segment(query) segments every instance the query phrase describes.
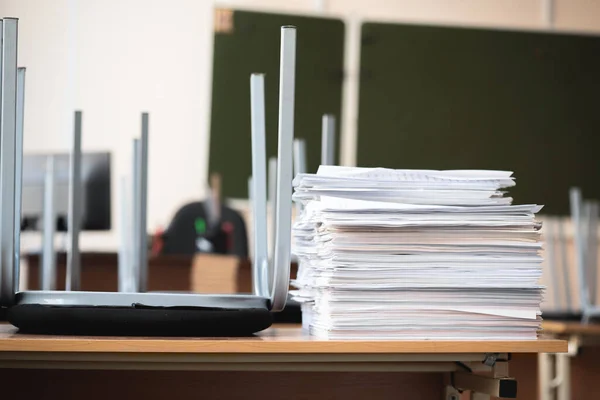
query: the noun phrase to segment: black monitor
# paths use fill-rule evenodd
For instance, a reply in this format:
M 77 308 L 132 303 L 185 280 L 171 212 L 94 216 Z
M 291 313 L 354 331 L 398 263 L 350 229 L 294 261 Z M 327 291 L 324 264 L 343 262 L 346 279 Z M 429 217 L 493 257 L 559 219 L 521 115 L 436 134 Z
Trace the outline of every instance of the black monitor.
M 54 200 L 58 231 L 67 231 L 68 207 L 70 153 L 56 153 L 54 154 L 26 154 L 23 158 L 22 219 L 22 230 L 41 230 L 43 211 L 44 187 L 47 160 L 49 156 L 54 156 L 55 185 L 54 190 L 55 195 Z M 82 222 L 81 229 L 94 231 L 111 229 L 111 157 L 109 152 L 91 152 L 82 154 L 81 166 L 82 188 Z

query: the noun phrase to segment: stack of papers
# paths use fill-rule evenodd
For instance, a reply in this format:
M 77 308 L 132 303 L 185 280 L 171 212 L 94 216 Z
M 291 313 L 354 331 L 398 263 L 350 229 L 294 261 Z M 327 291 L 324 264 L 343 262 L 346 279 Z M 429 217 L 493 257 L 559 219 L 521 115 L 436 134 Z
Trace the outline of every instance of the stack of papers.
M 299 261 L 299 270 L 292 294 L 294 299 L 302 304 L 304 327 L 317 337 L 335 339 L 366 339 L 519 340 L 536 339 L 541 320 L 539 311 L 544 288 L 538 284 L 541 273 L 540 223 L 534 218 L 541 205 L 512 205 L 512 199 L 506 195 L 505 189 L 515 185 L 511 172 L 470 170 L 444 171 L 321 166 L 316 174 L 299 174 L 294 180 L 294 200 L 304 203 L 304 211 L 294 224 L 294 252 Z

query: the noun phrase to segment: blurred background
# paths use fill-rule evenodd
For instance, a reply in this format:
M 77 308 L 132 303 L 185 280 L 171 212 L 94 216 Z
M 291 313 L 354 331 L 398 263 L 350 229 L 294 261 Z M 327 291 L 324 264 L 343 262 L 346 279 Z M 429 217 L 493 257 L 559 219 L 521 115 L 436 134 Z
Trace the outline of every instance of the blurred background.
M 337 116 L 338 142 L 335 161 L 344 165 L 379 165 L 388 167 L 469 168 L 497 168 L 514 170 L 517 177 L 516 201 L 546 203 L 548 212 L 567 214 L 567 185 L 578 184 L 594 196 L 597 185 L 584 186 L 590 179 L 598 181 L 598 113 L 590 111 L 599 88 L 600 41 L 592 35 L 600 31 L 600 2 L 581 0 L 457 1 L 311 0 L 301 1 L 95 0 L 1 0 L 0 14 L 20 17 L 19 63 L 28 67 L 25 120 L 25 153 L 68 152 L 75 109 L 83 111 L 83 152 L 109 152 L 111 157 L 111 229 L 81 232 L 82 250 L 114 250 L 118 244 L 119 218 L 114 206 L 119 198 L 118 177 L 130 171 L 131 139 L 140 131 L 140 112 L 150 112 L 148 226 L 150 233 L 167 226 L 181 205 L 206 198 L 209 172 L 220 172 L 223 195 L 232 207 L 245 213 L 250 166 L 248 72 L 267 72 L 267 122 L 269 154 L 275 154 L 278 38 L 276 27 L 288 20 L 298 25 L 300 37 L 296 135 L 306 139 L 309 172 L 317 168 L 320 150 L 320 115 L 327 112 Z M 37 238 L 24 238 L 24 246 L 37 246 Z

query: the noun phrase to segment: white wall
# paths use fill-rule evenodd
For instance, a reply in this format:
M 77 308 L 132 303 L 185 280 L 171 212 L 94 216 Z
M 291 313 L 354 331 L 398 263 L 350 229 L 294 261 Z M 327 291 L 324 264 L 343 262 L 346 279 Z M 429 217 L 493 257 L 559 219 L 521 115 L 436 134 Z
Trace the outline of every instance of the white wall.
M 84 150 L 110 150 L 114 158 L 113 194 L 115 209 L 112 222 L 118 230 L 118 176 L 130 170 L 131 140 L 140 131 L 140 112 L 150 111 L 150 156 L 148 226 L 153 229 L 168 222 L 172 214 L 183 202 L 203 196 L 207 167 L 212 55 L 213 6 L 285 12 L 314 13 L 320 12 L 345 18 L 352 27 L 358 27 L 360 19 L 525 28 L 545 28 L 544 2 L 539 0 L 283 0 L 233 0 L 227 1 L 189 0 L 0 0 L 0 16 L 20 17 L 19 63 L 27 67 L 25 140 L 25 151 L 64 151 L 68 149 L 74 109 L 82 109 L 84 113 Z M 600 2 L 591 0 L 557 0 L 554 7 L 554 26 L 559 29 L 600 32 Z M 355 116 L 356 87 L 350 82 L 343 96 L 347 118 L 343 124 L 342 162 L 352 164 L 355 153 L 355 134 L 353 123 Z M 108 249 L 116 246 L 118 236 L 112 232 L 107 234 L 84 233 L 81 247 Z M 354 45 L 359 37 L 349 29 L 350 47 L 346 58 L 349 64 L 359 57 Z M 350 68 L 350 77 L 357 72 Z

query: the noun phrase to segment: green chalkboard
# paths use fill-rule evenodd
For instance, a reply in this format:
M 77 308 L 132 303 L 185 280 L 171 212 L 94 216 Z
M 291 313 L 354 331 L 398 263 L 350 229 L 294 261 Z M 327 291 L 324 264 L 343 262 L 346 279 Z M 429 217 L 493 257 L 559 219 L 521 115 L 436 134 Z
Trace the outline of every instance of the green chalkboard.
M 585 197 L 600 198 L 600 112 L 598 105 L 600 90 L 600 38 L 567 34 L 370 23 L 362 25 L 361 64 L 357 161 L 359 165 L 404 168 L 457 169 L 464 168 L 513 170 L 518 185 L 510 191 L 516 202 L 546 204 L 545 213 L 566 215 L 569 211 L 568 190 L 570 186 L 581 186 Z
M 267 156 L 276 156 L 279 77 L 280 27 L 284 25 L 295 25 L 297 29 L 297 53 L 295 115 L 295 137 L 305 139 L 307 143 L 307 164 L 309 171 L 315 171 L 320 161 L 321 143 L 321 116 L 326 113 L 333 113 L 339 121 L 342 97 L 344 26 L 342 20 L 240 11 L 234 11 L 230 15 L 217 16 L 217 30 L 214 36 L 214 52 L 210 140 L 209 171 L 222 173 L 222 194 L 227 197 L 247 198 L 247 180 L 251 173 L 250 90 L 250 74 L 256 72 L 265 73 Z M 339 142 L 340 135 L 337 131 L 336 138 Z

